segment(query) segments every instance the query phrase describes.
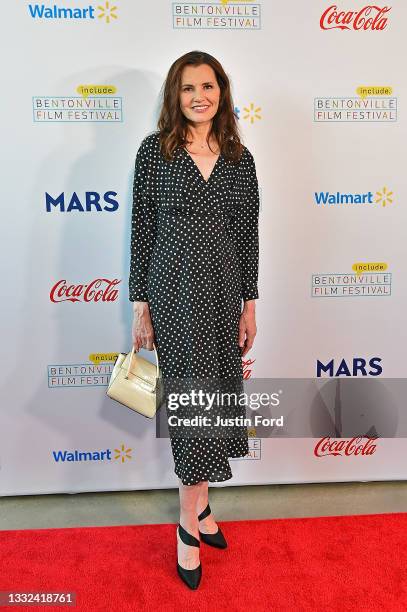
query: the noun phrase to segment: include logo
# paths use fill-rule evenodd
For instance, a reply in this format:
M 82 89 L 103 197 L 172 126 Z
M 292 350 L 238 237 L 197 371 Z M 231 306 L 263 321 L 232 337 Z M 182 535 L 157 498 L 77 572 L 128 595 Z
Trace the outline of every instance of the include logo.
M 311 281 L 311 297 L 387 297 L 391 295 L 392 279 L 392 274 L 386 271 L 388 267 L 387 263 L 383 262 L 357 262 L 352 265 L 352 270 L 356 273 L 326 273 L 312 274 Z
M 208 2 L 203 3 L 191 2 L 172 2 L 172 24 L 174 29 L 186 29 L 255 30 L 261 29 L 261 3 L 250 0 L 211 0 Z
M 364 437 L 354 437 L 350 439 L 332 439 L 329 437 L 324 437 L 319 440 L 314 449 L 314 455 L 317 457 L 332 456 L 336 457 L 341 456 L 370 456 L 375 453 L 377 446 L 375 443 L 378 437 L 370 438 L 368 436 L 364 442 Z
M 346 11 L 338 9 L 337 5 L 330 5 L 322 14 L 320 20 L 320 28 L 324 30 L 336 29 L 347 30 L 383 30 L 387 27 L 388 21 L 388 14 L 392 7 L 385 6 L 381 7 L 374 5 L 367 5 L 356 11 Z
M 316 368 L 316 376 L 319 377 L 327 376 L 325 377 L 337 377 L 344 376 L 348 377 L 367 376 L 378 376 L 382 374 L 383 369 L 381 365 L 382 358 L 378 357 L 370 358 L 368 362 L 365 358 L 355 357 L 348 363 L 343 357 L 339 362 L 334 360 L 333 358 L 326 362 L 317 359 Z
M 96 8 L 90 4 L 86 7 L 70 6 L 54 4 L 52 6 L 36 3 L 28 4 L 28 8 L 29 16 L 34 19 L 57 20 L 88 20 L 92 21 L 95 20 L 109 24 L 117 19 L 117 6 L 105 1 L 104 3 L 98 4 Z
M 114 191 L 107 191 L 102 195 L 97 192 L 88 191 L 81 197 L 75 192 L 71 195 L 67 195 L 63 192 L 56 196 L 53 196 L 47 192 L 45 194 L 45 204 L 46 212 L 51 212 L 57 209 L 59 213 L 75 211 L 80 212 L 114 212 L 119 208 L 119 204 L 115 197 L 118 193 Z
M 123 444 L 121 444 L 118 448 L 110 449 L 111 448 L 94 450 L 53 450 L 52 453 L 53 458 L 56 463 L 75 462 L 105 462 L 118 461 L 123 464 L 126 461 L 132 459 L 132 449 Z
M 112 302 L 118 299 L 118 290 L 114 288 L 121 282 L 119 279 L 110 280 L 105 278 L 98 278 L 87 284 L 68 284 L 65 279 L 56 282 L 51 289 L 50 294 L 50 300 L 55 303 L 68 301 L 73 302 Z
M 354 204 L 358 205 L 371 204 L 378 204 L 384 207 L 394 202 L 393 192 L 385 186 L 381 190 L 377 190 L 374 194 L 372 191 L 358 193 L 340 192 L 332 192 L 326 191 L 314 192 L 314 201 L 317 206 L 324 207 L 343 205 L 350 205 Z

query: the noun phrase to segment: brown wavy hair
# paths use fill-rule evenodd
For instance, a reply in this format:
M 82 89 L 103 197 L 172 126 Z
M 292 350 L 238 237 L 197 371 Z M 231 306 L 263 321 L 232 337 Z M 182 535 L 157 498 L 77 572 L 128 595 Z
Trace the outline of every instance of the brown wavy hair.
M 179 99 L 181 88 L 181 79 L 183 68 L 188 65 L 198 66 L 204 64 L 211 66 L 215 73 L 220 90 L 219 106 L 216 114 L 212 120 L 212 124 L 207 137 L 208 147 L 211 136 L 215 137 L 221 152 L 227 160 L 236 163 L 240 160 L 243 149 L 239 133 L 238 118 L 234 110 L 229 79 L 219 61 L 211 55 L 202 51 L 195 50 L 182 55 L 171 65 L 161 91 L 162 103 L 160 115 L 157 123 L 157 127 L 160 133 L 160 145 L 161 153 L 167 161 L 172 161 L 176 150 L 185 145 L 188 125 L 188 120 L 181 111 Z

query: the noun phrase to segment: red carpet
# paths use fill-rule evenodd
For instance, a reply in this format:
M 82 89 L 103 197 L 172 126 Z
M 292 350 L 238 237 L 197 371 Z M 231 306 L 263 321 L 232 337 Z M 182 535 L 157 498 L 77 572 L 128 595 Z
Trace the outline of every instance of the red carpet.
M 407 513 L 339 517 L 220 522 L 230 547 L 226 551 L 212 549 L 201 543 L 202 581 L 198 591 L 189 591 L 176 574 L 175 525 L 48 529 L 0 532 L 0 556 L 1 560 L 0 591 L 16 590 L 29 591 L 75 591 L 78 595 L 76 608 L 50 606 L 8 607 L 3 610 L 67 610 L 111 612 L 163 610 L 219 611 L 224 608 L 230 611 L 276 612 L 287 611 L 340 612 L 360 610 L 407 611 Z

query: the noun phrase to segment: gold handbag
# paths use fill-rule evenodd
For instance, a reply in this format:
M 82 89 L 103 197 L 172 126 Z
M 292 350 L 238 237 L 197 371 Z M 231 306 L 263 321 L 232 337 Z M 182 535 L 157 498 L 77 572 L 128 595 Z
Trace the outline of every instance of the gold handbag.
M 119 353 L 113 368 L 106 393 L 112 399 L 149 418 L 153 418 L 161 402 L 161 373 L 159 368 L 157 351 L 154 342 L 153 344 L 156 360 L 156 365 L 136 354 L 133 346 L 131 352 L 127 353 Z

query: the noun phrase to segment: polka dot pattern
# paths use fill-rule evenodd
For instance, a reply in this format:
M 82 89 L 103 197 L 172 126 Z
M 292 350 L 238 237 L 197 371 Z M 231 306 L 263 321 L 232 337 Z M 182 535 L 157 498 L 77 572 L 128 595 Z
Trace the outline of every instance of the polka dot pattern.
M 134 175 L 129 286 L 129 301 L 148 301 L 155 336 L 160 367 L 164 378 L 243 378 L 242 362 L 238 339 L 238 328 L 243 300 L 258 299 L 258 261 L 259 251 L 258 231 L 259 195 L 254 158 L 245 146 L 239 164 L 233 164 L 220 155 L 207 182 L 191 156 L 184 148 L 178 149 L 173 162 L 167 162 L 159 151 L 159 131 L 145 137 L 137 152 Z M 242 457 L 248 453 L 247 427 L 237 427 L 238 434 L 232 438 L 170 438 L 176 474 L 187 486 L 203 481 L 224 481 L 233 477 L 227 457 Z

